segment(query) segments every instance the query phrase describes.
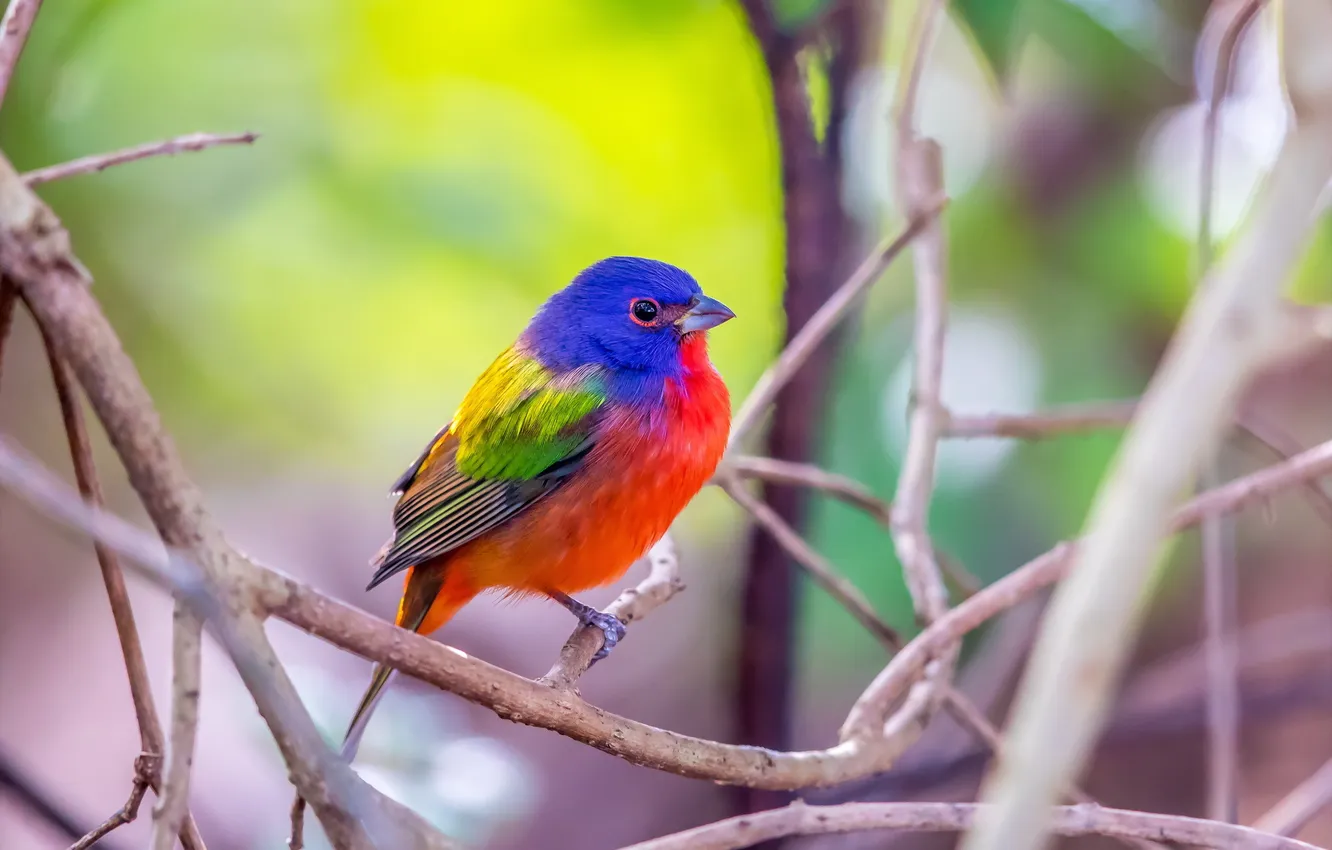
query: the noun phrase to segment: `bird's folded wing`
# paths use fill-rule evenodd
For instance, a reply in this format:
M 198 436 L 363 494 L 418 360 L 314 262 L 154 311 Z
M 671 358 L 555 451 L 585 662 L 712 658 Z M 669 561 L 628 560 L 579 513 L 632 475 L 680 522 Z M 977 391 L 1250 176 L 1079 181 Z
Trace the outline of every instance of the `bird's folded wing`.
M 452 423 L 441 431 L 393 487 L 402 495 L 393 512 L 395 536 L 378 558 L 370 588 L 409 567 L 450 552 L 506 522 L 565 483 L 591 451 L 605 398 L 597 372 L 585 371 L 554 377 L 537 363 L 511 350 L 492 365 L 468 394 Z

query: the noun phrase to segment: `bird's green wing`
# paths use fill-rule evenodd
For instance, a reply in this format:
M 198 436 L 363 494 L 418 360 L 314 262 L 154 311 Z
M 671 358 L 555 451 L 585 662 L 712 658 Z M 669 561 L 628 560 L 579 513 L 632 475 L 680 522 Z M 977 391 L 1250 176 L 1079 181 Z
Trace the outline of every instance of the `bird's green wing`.
M 393 512 L 395 535 L 375 561 L 376 571 L 369 586 L 373 587 L 402 570 L 458 548 L 508 520 L 558 488 L 577 470 L 595 442 L 596 430 L 605 397 L 597 370 L 578 370 L 558 377 L 515 348 L 498 357 L 467 395 L 451 423 L 442 429 L 393 487 L 402 495 Z

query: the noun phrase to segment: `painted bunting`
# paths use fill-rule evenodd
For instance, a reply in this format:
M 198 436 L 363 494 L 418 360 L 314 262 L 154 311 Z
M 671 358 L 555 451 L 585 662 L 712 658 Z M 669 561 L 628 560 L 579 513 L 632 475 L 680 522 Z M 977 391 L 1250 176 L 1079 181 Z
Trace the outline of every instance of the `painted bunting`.
M 731 420 L 728 389 L 708 358 L 705 332 L 735 316 L 724 304 L 705 295 L 689 273 L 666 263 L 634 257 L 611 257 L 589 267 L 543 305 L 519 337 L 476 381 L 453 417 L 391 488 L 400 496 L 393 511 L 394 534 L 371 563 L 376 569 L 367 590 L 404 571 L 407 577 L 395 622 L 423 634 L 435 631 L 477 594 L 494 588 L 510 595 L 541 595 L 561 603 L 583 623 L 601 629 L 605 638 L 597 660 L 610 652 L 624 634 L 624 623 L 573 598 L 570 594 L 615 581 L 664 534 L 676 516 L 711 477 L 724 452 Z M 342 752 L 351 758 L 392 669 L 379 664 L 348 729 Z

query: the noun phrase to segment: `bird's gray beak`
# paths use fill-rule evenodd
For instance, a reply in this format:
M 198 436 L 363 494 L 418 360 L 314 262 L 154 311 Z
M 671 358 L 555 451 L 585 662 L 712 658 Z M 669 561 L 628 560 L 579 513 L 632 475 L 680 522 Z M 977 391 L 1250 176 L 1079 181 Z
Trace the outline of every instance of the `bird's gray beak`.
M 677 320 L 677 324 L 682 334 L 711 329 L 733 318 L 735 314 L 727 307 L 718 300 L 702 295 L 694 298 L 686 312 Z

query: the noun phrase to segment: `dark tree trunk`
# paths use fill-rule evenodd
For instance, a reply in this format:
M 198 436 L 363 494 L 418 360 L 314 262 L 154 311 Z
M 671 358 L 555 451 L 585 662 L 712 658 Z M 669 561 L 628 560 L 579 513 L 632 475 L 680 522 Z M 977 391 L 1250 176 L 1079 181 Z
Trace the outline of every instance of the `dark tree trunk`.
M 848 264 L 848 248 L 858 240 L 841 204 L 841 133 L 848 85 L 862 58 L 860 35 L 871 28 L 876 44 L 879 27 L 859 18 L 864 3 L 838 3 L 817 25 L 832 52 L 828 68 L 833 107 L 823 145 L 816 138 L 799 59 L 800 38 L 777 30 L 763 0 L 745 0 L 743 5 L 769 71 L 780 154 L 786 240 L 784 305 L 786 319 L 785 342 L 789 342 L 834 290 Z M 775 749 L 790 749 L 792 683 L 798 575 L 794 564 L 766 532 L 752 529 L 743 588 L 738 674 L 736 678 L 737 732 L 741 743 Z M 809 359 L 775 401 L 765 452 L 768 456 L 800 463 L 814 460 L 839 346 L 836 334 Z M 798 529 L 804 527 L 807 509 L 806 493 L 795 488 L 765 485 L 762 496 L 786 522 Z M 737 810 L 748 813 L 785 804 L 789 794 L 741 788 L 737 795 Z

